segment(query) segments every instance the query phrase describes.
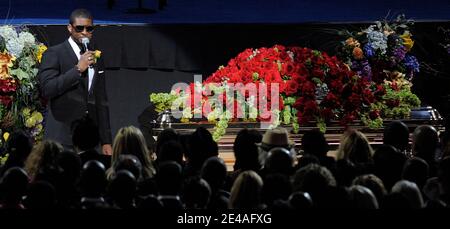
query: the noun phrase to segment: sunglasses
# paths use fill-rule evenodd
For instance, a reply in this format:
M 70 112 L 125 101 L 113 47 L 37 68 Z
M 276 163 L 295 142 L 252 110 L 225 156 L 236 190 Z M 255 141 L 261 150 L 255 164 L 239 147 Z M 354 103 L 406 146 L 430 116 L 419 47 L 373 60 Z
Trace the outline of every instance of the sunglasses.
M 80 33 L 84 31 L 85 28 L 87 32 L 92 32 L 94 30 L 94 26 L 88 26 L 78 25 L 76 26 L 72 26 L 74 27 L 76 32 Z

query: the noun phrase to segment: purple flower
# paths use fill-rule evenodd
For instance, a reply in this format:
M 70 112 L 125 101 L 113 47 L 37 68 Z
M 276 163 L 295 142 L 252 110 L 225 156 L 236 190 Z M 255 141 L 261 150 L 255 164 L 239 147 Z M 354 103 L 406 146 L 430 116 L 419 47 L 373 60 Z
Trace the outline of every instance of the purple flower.
M 420 71 L 420 66 L 418 61 L 415 56 L 410 55 L 406 55 L 403 61 L 404 61 L 405 66 L 410 70 L 411 70 L 416 73 Z
M 371 81 L 372 76 L 372 72 L 371 67 L 367 59 L 362 61 L 353 61 L 352 64 L 352 70 L 353 70 L 360 76 L 369 81 Z
M 371 44 L 372 43 L 366 43 L 368 44 L 364 45 L 363 49 L 366 57 L 369 58 L 373 57 L 375 55 L 375 51 Z
M 404 46 L 400 46 L 396 48 L 395 48 L 393 52 L 393 55 L 396 61 L 396 62 L 400 62 L 405 58 L 406 52 L 407 52 L 405 47 Z

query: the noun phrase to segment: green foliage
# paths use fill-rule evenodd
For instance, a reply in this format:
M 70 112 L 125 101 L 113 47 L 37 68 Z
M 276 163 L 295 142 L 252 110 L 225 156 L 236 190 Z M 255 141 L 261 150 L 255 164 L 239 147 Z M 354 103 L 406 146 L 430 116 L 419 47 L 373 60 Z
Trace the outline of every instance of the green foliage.
M 150 100 L 155 106 L 155 111 L 159 113 L 165 110 L 170 109 L 173 103 L 177 98 L 177 96 L 173 94 L 169 93 L 153 93 L 151 94 L 150 95 Z

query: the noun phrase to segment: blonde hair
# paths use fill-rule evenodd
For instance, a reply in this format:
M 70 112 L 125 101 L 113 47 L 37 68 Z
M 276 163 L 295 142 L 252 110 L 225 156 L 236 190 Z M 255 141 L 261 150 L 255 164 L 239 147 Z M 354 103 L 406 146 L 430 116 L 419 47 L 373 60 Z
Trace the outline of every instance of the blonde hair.
M 260 208 L 261 200 L 261 194 L 263 185 L 263 181 L 261 177 L 255 172 L 251 170 L 248 170 L 241 173 L 237 178 L 233 184 L 231 191 L 229 202 L 229 209 L 256 209 Z
M 45 140 L 38 144 L 34 146 L 30 154 L 26 160 L 24 167 L 30 178 L 30 180 L 34 180 L 40 169 L 45 166 L 52 165 L 56 165 L 57 155 L 63 151 L 62 145 L 56 142 L 49 140 Z
M 365 135 L 361 132 L 357 130 L 347 130 L 343 135 L 341 139 L 339 147 L 337 153 L 337 159 L 339 160 L 343 159 L 348 160 L 355 163 L 365 163 L 371 160 L 373 154 L 373 150 L 368 141 Z
M 120 129 L 116 135 L 113 144 L 111 163 L 111 167 L 107 171 L 107 175 L 108 179 L 112 178 L 115 173 L 114 168 L 115 164 L 119 162 L 119 156 L 122 154 L 128 154 L 136 156 L 140 160 L 142 167 L 141 178 L 144 179 L 150 178 L 154 176 L 156 172 L 153 163 L 151 159 L 151 152 L 148 150 L 145 139 L 141 131 L 137 128 L 133 126 L 128 126 Z

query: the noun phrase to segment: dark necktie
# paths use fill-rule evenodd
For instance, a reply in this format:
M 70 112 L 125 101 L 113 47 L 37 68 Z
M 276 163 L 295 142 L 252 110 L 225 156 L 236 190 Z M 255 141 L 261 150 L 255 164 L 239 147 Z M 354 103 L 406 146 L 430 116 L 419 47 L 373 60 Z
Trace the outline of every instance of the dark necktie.
M 80 55 L 84 54 L 86 51 L 85 47 L 84 46 L 84 45 L 77 43 L 77 44 L 80 49 Z

